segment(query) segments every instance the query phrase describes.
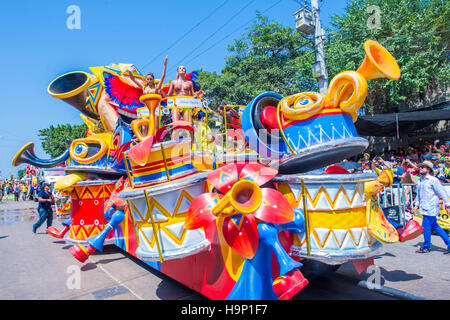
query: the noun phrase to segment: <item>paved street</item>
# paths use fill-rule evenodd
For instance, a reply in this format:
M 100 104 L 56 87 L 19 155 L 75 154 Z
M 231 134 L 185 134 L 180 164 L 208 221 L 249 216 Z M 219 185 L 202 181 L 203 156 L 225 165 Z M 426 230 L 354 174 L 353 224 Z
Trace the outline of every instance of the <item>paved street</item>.
M 37 220 L 36 203 L 32 202 L 0 203 L 0 254 L 2 263 L 0 265 L 0 299 L 62 299 L 105 300 L 113 299 L 132 300 L 144 299 L 152 300 L 207 299 L 124 253 L 114 246 L 106 246 L 104 252 L 93 254 L 86 263 L 82 264 L 73 258 L 67 250 L 70 246 L 61 240 L 50 237 L 45 232 L 45 225 L 38 229 L 37 235 L 32 233 L 32 224 Z M 416 247 L 421 244 L 422 238 L 405 243 L 384 246 L 383 252 L 375 258 L 376 265 L 380 267 L 383 286 L 428 299 L 450 299 L 450 272 L 448 268 L 449 257 L 442 254 L 444 243 L 438 236 L 432 236 L 433 250 L 430 254 L 421 255 L 414 253 Z M 311 277 L 310 284 L 294 299 L 391 299 L 389 297 L 361 287 L 361 280 L 368 280 L 369 274 L 358 275 L 350 262 L 346 263 L 336 272 L 323 277 Z M 79 289 L 73 281 L 74 275 L 80 270 Z M 60 221 L 55 219 L 54 227 L 61 227 Z

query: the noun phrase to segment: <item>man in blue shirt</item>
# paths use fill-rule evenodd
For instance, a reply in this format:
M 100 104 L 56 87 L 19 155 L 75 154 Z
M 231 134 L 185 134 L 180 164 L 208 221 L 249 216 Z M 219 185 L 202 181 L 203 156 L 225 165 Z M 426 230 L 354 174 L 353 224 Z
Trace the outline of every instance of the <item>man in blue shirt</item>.
M 429 161 L 425 161 L 419 165 L 421 178 L 417 186 L 417 196 L 414 202 L 415 209 L 419 209 L 420 214 L 423 216 L 422 226 L 423 226 L 424 243 L 420 249 L 415 252 L 420 253 L 426 253 L 431 251 L 431 232 L 434 231 L 443 239 L 447 247 L 447 251 L 443 252 L 447 255 L 450 251 L 450 238 L 442 228 L 437 224 L 437 216 L 439 216 L 439 200 L 442 199 L 446 207 L 447 213 L 450 213 L 450 200 L 447 192 L 436 177 L 432 176 L 433 170 L 433 164 Z
M 401 167 L 398 165 L 399 163 L 398 159 L 392 156 L 391 161 L 393 173 L 393 184 L 400 184 L 401 180 L 401 178 L 403 178 L 405 174 L 405 172 L 402 167 Z
M 54 201 L 50 192 L 50 186 L 47 184 L 45 184 L 42 190 L 38 194 L 38 198 L 39 206 L 38 204 L 39 219 L 33 226 L 33 233 L 36 233 L 37 228 L 42 225 L 45 220 L 47 220 L 47 228 L 52 225 L 53 217 L 53 213 L 51 205 Z

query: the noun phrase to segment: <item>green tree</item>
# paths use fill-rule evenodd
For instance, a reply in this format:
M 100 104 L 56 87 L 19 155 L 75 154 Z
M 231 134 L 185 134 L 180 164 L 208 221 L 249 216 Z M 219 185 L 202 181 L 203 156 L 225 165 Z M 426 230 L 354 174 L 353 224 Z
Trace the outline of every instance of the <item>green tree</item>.
M 87 127 L 85 124 L 80 125 L 60 124 L 55 127 L 52 125 L 48 128 L 43 129 L 39 130 L 39 136 L 42 141 L 42 147 L 44 151 L 52 157 L 56 157 L 64 153 L 67 149 L 67 139 L 72 140 L 84 137 Z
M 246 29 L 246 33 L 227 48 L 232 55 L 226 58 L 226 64 L 220 75 L 215 72 L 200 71 L 198 79 L 205 91 L 214 108 L 222 102 L 229 104 L 246 104 L 257 95 L 264 92 L 271 91 L 286 95 L 302 91 L 317 90 L 317 83 L 312 77 L 311 65 L 314 61 L 314 54 L 310 54 L 312 51 L 313 43 L 311 39 L 305 37 L 290 27 L 283 27 L 280 23 L 271 21 L 257 12 L 257 19 L 251 26 Z
M 363 61 L 365 54 L 363 47 L 364 42 L 369 39 L 375 40 L 387 48 L 396 59 L 401 69 L 402 76 L 399 81 L 383 80 L 371 80 L 365 106 L 368 113 L 381 113 L 411 110 L 448 100 L 448 94 L 450 82 L 450 71 L 448 49 L 450 10 L 450 1 L 440 0 L 348 0 L 344 14 L 331 16 L 332 26 L 327 33 L 328 37 L 324 41 L 328 73 L 330 81 L 338 73 L 347 70 L 356 70 Z M 286 96 L 300 91 L 318 91 L 317 83 L 312 77 L 311 65 L 315 60 L 313 41 L 290 27 L 283 27 L 280 23 L 272 21 L 258 13 L 256 21 L 247 29 L 245 34 L 229 46 L 230 56 L 226 58 L 226 64 L 221 73 L 202 71 L 198 79 L 212 103 L 213 108 L 222 102 L 230 104 L 246 104 L 258 94 L 267 91 L 274 91 Z M 368 10 L 375 5 L 376 11 Z M 379 18 L 379 25 L 373 19 Z
M 450 2 L 442 0 L 349 0 L 344 14 L 332 16 L 332 29 L 327 33 L 331 36 L 325 43 L 325 47 L 327 67 L 330 79 L 339 72 L 346 70 L 356 70 L 362 62 L 364 57 L 363 43 L 369 39 L 377 41 L 389 50 L 396 59 L 400 67 L 402 75 L 399 81 L 377 80 L 369 81 L 369 92 L 366 102 L 367 112 L 376 113 L 397 112 L 403 110 L 413 110 L 421 106 L 427 106 L 434 97 L 447 90 L 450 80 L 450 68 L 448 62 L 448 49 L 450 10 Z M 375 11 L 369 9 L 373 5 L 379 13 L 379 24 L 376 23 Z
M 21 178 L 25 175 L 26 171 L 25 169 L 21 169 L 17 171 L 17 175 L 18 179 L 23 179 Z

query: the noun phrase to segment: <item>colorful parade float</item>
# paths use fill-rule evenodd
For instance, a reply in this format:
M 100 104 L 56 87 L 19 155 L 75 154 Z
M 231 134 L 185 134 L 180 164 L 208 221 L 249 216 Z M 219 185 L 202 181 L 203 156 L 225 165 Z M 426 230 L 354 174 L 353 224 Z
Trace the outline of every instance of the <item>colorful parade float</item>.
M 193 148 L 192 138 L 194 130 L 190 121 L 165 122 L 161 120 L 172 107 L 189 112 L 208 111 L 204 100 L 191 97 L 163 97 L 157 94 L 143 94 L 142 83 L 146 80 L 133 65 L 123 64 L 91 68 L 92 73 L 72 72 L 55 79 L 48 87 L 49 94 L 76 107 L 89 129 L 85 138 L 72 141 L 66 153 L 55 159 L 43 160 L 36 157 L 30 144 L 21 149 L 14 158 L 13 164 L 28 163 L 38 167 L 50 167 L 66 162 L 66 175 L 56 182 L 55 189 L 63 191 L 71 196 L 70 219 L 63 223 L 63 229 L 49 228 L 49 233 L 74 245 L 68 251 L 83 263 L 96 251 L 102 251 L 105 244 L 113 244 L 162 273 L 212 299 L 290 299 L 309 283 L 302 273 L 302 265 L 313 262 L 335 267 L 351 260 L 359 273 L 373 263 L 373 258 L 383 245 L 416 238 L 423 230 L 416 222 L 398 230 L 390 224 L 379 207 L 376 196 L 384 186 L 392 185 L 392 173 L 388 169 L 380 174 L 352 174 L 335 164 L 366 150 L 369 141 L 358 136 L 354 124 L 357 114 L 367 95 L 368 80 L 385 77 L 396 81 L 400 76 L 400 69 L 391 54 L 379 44 L 370 40 L 365 43 L 366 58 L 358 70 L 342 72 L 332 79 L 326 96 L 313 92 L 299 93 L 286 97 L 270 92 L 259 94 L 244 108 L 241 119 L 246 150 L 242 153 L 227 152 L 226 144 L 220 153 L 202 150 L 200 142 Z M 173 139 L 173 132 L 183 132 L 182 138 Z

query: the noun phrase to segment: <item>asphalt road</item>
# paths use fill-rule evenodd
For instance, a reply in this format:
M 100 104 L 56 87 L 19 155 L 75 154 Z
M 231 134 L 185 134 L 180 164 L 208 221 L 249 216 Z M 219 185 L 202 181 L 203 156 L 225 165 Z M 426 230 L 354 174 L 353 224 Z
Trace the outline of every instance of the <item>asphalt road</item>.
M 208 299 L 153 269 L 114 246 L 106 246 L 103 252 L 95 252 L 84 265 L 74 259 L 68 251 L 69 246 L 62 240 L 53 238 L 45 233 L 45 225 L 40 228 L 36 234 L 32 234 L 32 224 L 38 219 L 33 201 L 19 203 L 0 203 L 0 255 L 2 263 L 0 265 L 0 300 L 35 300 L 40 299 L 73 300 L 206 300 Z M 299 300 L 383 300 L 419 298 L 434 299 L 450 299 L 450 273 L 448 269 L 449 256 L 442 255 L 444 243 L 438 236 L 433 236 L 434 251 L 425 255 L 414 254 L 415 248 L 421 244 L 421 238 L 405 243 L 384 246 L 381 254 L 374 258 L 380 274 L 380 290 L 369 290 L 365 281 L 370 280 L 371 274 L 365 272 L 360 275 L 356 272 L 351 263 L 345 263 L 336 271 L 323 275 L 305 274 L 310 282 L 294 299 Z M 61 227 L 60 221 L 55 218 L 54 227 Z

